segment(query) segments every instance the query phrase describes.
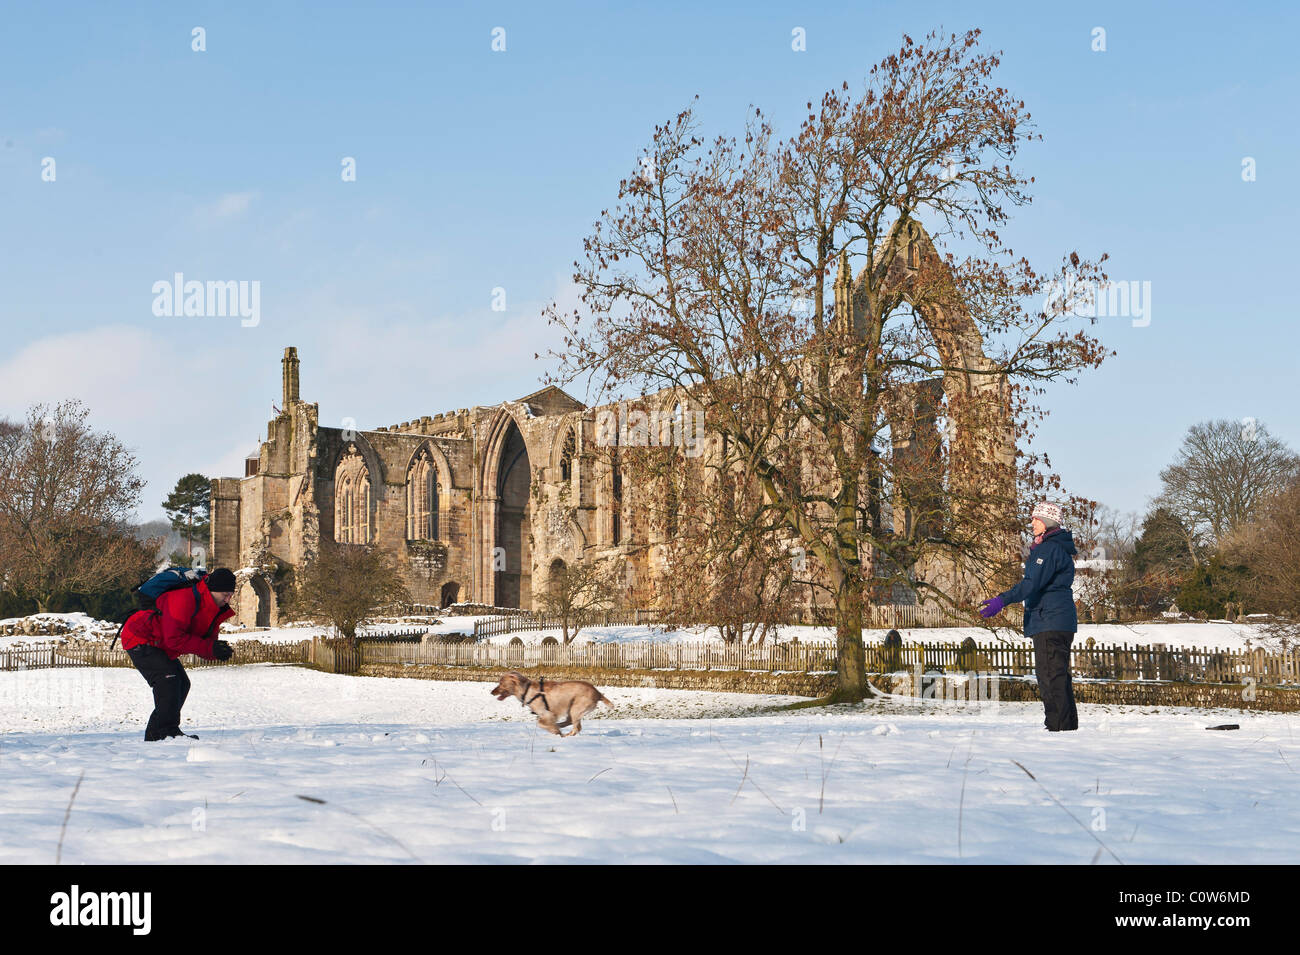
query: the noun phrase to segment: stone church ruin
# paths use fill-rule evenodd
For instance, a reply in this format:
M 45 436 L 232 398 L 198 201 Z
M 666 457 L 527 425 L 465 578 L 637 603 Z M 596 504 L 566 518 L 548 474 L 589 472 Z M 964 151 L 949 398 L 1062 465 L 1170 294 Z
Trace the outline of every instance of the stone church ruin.
M 282 360 L 282 400 L 257 453 L 246 461 L 245 475 L 212 480 L 210 565 L 237 568 L 238 590 L 231 605 L 246 626 L 274 626 L 280 622 L 280 598 L 293 570 L 311 561 L 322 539 L 381 547 L 393 557 L 416 604 L 444 607 L 462 602 L 532 610 L 552 568 L 613 558 L 625 565 L 627 605 L 652 608 L 655 594 L 654 530 L 609 454 L 611 420 L 626 422 L 626 406 L 588 407 L 554 385 L 498 405 L 466 408 L 365 430 L 321 426 L 317 405 L 301 399 L 299 352 L 288 346 Z M 927 457 L 946 438 L 954 465 L 947 479 L 960 485 L 1008 479 L 1016 456 L 1004 379 L 993 372 L 974 321 L 962 306 L 939 307 L 916 302 L 949 372 L 940 378 L 916 384 L 894 398 L 894 454 Z M 898 256 L 887 280 L 906 290 L 923 261 L 938 255 L 919 224 L 911 223 L 890 240 L 908 243 L 906 254 Z M 853 327 L 864 286 L 862 275 L 854 282 L 843 259 L 836 285 L 836 320 Z M 977 593 L 987 582 L 978 571 L 933 561 L 916 571 L 930 581 L 942 576 L 963 592 Z M 663 421 L 681 420 L 680 399 L 668 392 L 640 400 Z M 992 445 L 968 437 L 991 414 L 999 424 Z M 895 506 L 891 518 L 898 527 L 911 519 L 905 508 Z M 936 421 L 945 399 L 948 431 L 941 437 Z M 714 438 L 704 431 L 704 455 Z M 979 494 L 955 495 L 969 502 Z

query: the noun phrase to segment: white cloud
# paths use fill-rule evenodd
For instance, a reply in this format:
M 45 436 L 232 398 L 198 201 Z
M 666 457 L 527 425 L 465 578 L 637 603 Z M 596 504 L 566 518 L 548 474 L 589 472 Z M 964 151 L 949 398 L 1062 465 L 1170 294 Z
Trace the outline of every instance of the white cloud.
M 202 205 L 197 209 L 197 215 L 200 221 L 223 220 L 239 217 L 249 210 L 253 200 L 257 197 L 257 192 L 236 192 L 222 195 L 214 202 Z
M 76 397 L 87 405 L 89 422 L 95 430 L 113 432 L 137 457 L 140 475 L 147 481 L 138 513 L 146 520 L 160 516 L 160 502 L 180 475 L 193 471 L 220 474 L 208 467 L 226 464 L 230 456 L 221 456 L 245 422 L 249 438 L 239 459 L 253 449 L 257 418 L 250 409 L 236 406 L 216 417 L 207 395 L 220 391 L 222 364 L 219 350 L 191 347 L 184 341 L 141 326 L 118 325 L 54 335 L 34 341 L 0 363 L 0 416 L 21 420 L 32 403 L 51 404 Z
M 280 399 L 280 358 L 286 345 L 297 345 L 302 363 L 301 394 L 305 400 L 320 403 L 322 425 L 340 427 L 342 416 L 353 416 L 361 428 L 372 428 L 458 408 L 515 399 L 540 388 L 539 378 L 551 365 L 532 357 L 560 344 L 561 337 L 542 317 L 543 302 L 510 300 L 506 313 L 491 312 L 487 305 L 471 314 L 424 317 L 424 310 L 404 300 L 349 308 L 338 306 L 334 288 L 293 306 L 293 315 L 278 316 L 248 330 L 216 318 L 204 333 L 163 320 L 156 325 L 113 325 L 52 335 L 31 342 L 0 362 L 0 416 L 22 419 L 31 404 L 79 398 L 87 404 L 92 428 L 114 432 L 136 454 L 146 482 L 139 513 L 144 520 L 160 516 L 160 502 L 181 475 L 195 471 L 213 476 L 243 476 L 245 456 L 255 450 Z M 556 277 L 553 294 L 566 312 L 576 306 L 578 291 L 564 278 Z

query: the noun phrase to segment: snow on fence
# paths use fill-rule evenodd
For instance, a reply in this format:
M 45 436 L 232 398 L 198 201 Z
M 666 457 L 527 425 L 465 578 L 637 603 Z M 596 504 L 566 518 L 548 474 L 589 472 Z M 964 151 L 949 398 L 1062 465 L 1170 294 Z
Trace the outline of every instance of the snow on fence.
M 815 644 L 729 644 L 678 641 L 536 645 L 477 643 L 382 643 L 363 640 L 341 664 L 355 668 L 336 672 L 354 672 L 365 664 L 426 665 L 493 668 L 572 667 L 602 669 L 664 669 L 829 672 L 836 670 L 835 647 Z M 1252 679 L 1260 685 L 1300 684 L 1300 650 L 1276 654 L 1203 648 L 1174 650 L 1126 644 L 1120 647 L 1072 648 L 1072 673 L 1081 678 L 1129 681 L 1143 680 L 1216 683 L 1242 683 Z M 920 643 L 900 647 L 866 646 L 866 667 L 871 673 L 894 672 L 917 668 L 947 672 L 983 672 L 1028 677 L 1036 672 L 1033 646 Z
M 129 657 L 119 644 L 110 649 L 108 645 L 69 646 L 56 644 L 0 650 L 0 671 L 76 667 L 129 667 L 133 665 Z M 307 642 L 291 644 L 268 644 L 240 641 L 233 644 L 235 654 L 230 661 L 210 661 L 191 655 L 184 655 L 178 659 L 187 667 L 227 666 L 258 663 L 304 663 L 307 658 Z

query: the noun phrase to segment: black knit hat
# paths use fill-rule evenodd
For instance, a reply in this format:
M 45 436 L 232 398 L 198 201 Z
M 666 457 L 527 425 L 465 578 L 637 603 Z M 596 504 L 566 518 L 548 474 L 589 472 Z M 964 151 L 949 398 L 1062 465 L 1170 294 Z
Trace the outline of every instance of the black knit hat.
M 209 592 L 233 592 L 236 587 L 236 579 L 234 573 L 226 568 L 218 568 L 205 577 Z

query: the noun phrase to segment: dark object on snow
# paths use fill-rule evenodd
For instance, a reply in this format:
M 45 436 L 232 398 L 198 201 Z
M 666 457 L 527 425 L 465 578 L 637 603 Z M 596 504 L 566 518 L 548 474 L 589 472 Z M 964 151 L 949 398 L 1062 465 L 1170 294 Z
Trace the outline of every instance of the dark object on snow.
M 1222 724 L 1218 725 L 1205 727 L 1208 730 L 1236 730 L 1240 729 L 1240 724 Z
M 162 649 L 144 644 L 131 647 L 126 651 L 132 662 L 146 680 L 153 692 L 154 708 L 147 725 L 145 741 L 160 740 L 183 734 L 179 731 L 180 714 L 191 685 L 183 666 L 176 660 L 170 659 Z
M 1037 681 L 1045 713 L 1045 726 L 1050 731 L 1078 730 L 1078 716 L 1072 688 L 1072 678 L 1070 670 L 1070 652 L 1075 633 L 1070 631 L 1043 631 L 1033 635 Z

